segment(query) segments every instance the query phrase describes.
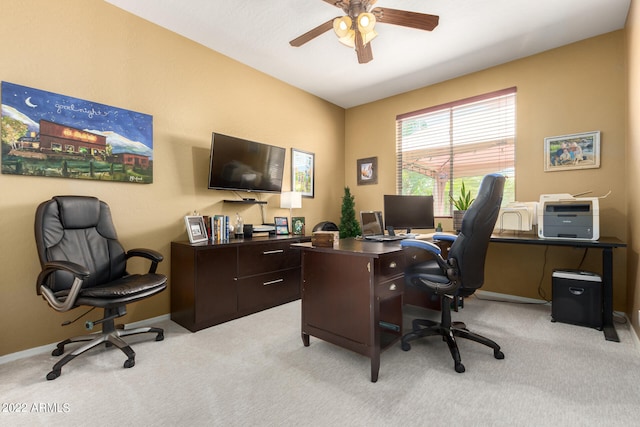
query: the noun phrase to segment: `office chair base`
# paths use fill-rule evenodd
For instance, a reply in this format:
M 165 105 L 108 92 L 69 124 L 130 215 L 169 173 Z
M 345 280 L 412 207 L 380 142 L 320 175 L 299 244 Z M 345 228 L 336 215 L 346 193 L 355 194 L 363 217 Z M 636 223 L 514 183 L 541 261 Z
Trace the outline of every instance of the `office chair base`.
M 78 342 L 88 342 L 88 343 L 74 350 L 54 365 L 52 371 L 47 374 L 46 379 L 53 380 L 60 376 L 62 367 L 79 355 L 99 345 L 104 343 L 106 347 L 115 346 L 124 352 L 127 358 L 122 367 L 127 368 L 135 367 L 135 351 L 120 337 L 144 333 L 157 333 L 155 341 L 162 341 L 164 338 L 164 330 L 160 328 L 150 327 L 137 328 L 126 330 L 122 327 L 115 327 L 112 319 L 104 323 L 102 332 L 70 338 L 58 343 L 52 354 L 54 356 L 60 356 L 64 354 L 64 347 L 68 344 Z
M 413 330 L 402 337 L 401 342 L 401 347 L 403 351 L 409 351 L 411 348 L 410 341 L 421 338 L 438 335 L 442 337 L 443 341 L 447 342 L 451 355 L 454 361 L 454 368 L 456 372 L 461 373 L 465 372 L 465 367 L 461 362 L 461 358 L 455 337 L 465 338 L 479 343 L 492 348 L 496 359 L 504 359 L 504 354 L 497 343 L 487 338 L 469 331 L 463 322 L 451 322 L 450 326 L 425 319 L 414 319 L 412 323 Z

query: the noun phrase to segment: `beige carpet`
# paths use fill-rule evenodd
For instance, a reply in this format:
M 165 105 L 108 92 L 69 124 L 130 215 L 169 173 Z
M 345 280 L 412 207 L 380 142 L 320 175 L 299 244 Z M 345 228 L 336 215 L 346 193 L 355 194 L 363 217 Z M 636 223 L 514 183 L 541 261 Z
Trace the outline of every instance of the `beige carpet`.
M 97 349 L 77 358 L 64 368 L 60 378 L 47 382 L 44 377 L 58 358 L 46 354 L 34 356 L 0 365 L 0 425 L 95 426 L 119 425 L 132 426 L 320 426 L 341 425 L 364 426 L 571 426 L 638 425 L 640 421 L 640 358 L 636 342 L 626 324 L 616 325 L 621 343 L 606 342 L 601 331 L 549 321 L 550 306 L 492 302 L 471 298 L 453 319 L 466 321 L 470 329 L 495 339 L 504 348 L 505 360 L 494 360 L 492 351 L 479 344 L 460 340 L 460 349 L 467 372 L 456 374 L 446 344 L 436 338 L 414 342 L 411 352 L 403 352 L 398 344 L 383 353 L 378 383 L 371 383 L 369 359 L 311 337 L 311 346 L 305 349 L 300 338 L 300 305 L 298 301 L 192 334 L 171 321 L 165 321 L 166 339 L 155 343 L 151 336 L 130 339 L 137 354 L 135 368 L 122 369 L 125 356 L 117 349 Z

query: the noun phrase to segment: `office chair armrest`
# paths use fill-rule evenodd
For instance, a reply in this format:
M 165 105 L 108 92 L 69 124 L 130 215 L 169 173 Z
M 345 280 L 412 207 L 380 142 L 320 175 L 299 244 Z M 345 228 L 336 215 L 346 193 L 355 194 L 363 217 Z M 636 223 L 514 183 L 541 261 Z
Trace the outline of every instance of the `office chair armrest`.
M 50 261 L 45 264 L 43 269 L 38 276 L 37 280 L 36 289 L 38 295 L 43 295 L 44 299 L 48 302 L 51 307 L 58 311 L 67 311 L 75 306 L 75 302 L 79 293 L 82 288 L 83 281 L 90 275 L 90 271 L 82 265 L 68 261 Z M 46 284 L 48 277 L 55 272 L 62 270 L 71 273 L 74 277 L 74 281 L 67 295 L 62 299 L 58 299 L 50 288 Z
M 148 259 L 152 261 L 149 271 L 149 273 L 155 273 L 159 262 L 163 261 L 164 257 L 160 252 L 151 249 L 141 248 L 130 249 L 126 254 L 126 258 L 128 259 L 132 257 L 142 257 Z
M 414 239 L 405 239 L 401 241 L 401 247 L 414 247 L 425 250 L 429 252 L 434 255 L 434 258 L 443 272 L 448 272 L 452 267 L 442 256 L 442 252 L 439 246 L 431 242 L 422 240 Z
M 435 255 L 441 255 L 441 249 L 435 244 L 431 242 L 423 240 L 415 239 L 405 239 L 400 241 L 401 247 L 414 247 L 425 250 Z
M 434 240 L 441 241 L 445 241 L 452 242 L 456 240 L 457 239 L 457 235 L 449 234 L 442 234 L 438 233 L 433 235 L 432 239 Z

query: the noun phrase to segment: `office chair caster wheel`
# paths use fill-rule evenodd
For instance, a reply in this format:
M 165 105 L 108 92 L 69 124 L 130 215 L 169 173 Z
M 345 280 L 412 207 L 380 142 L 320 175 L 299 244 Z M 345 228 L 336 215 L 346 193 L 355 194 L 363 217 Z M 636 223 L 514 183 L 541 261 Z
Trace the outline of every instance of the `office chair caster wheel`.
M 53 380 L 60 376 L 61 374 L 61 370 L 53 370 L 47 374 L 46 379 L 49 380 Z
M 124 363 L 124 368 L 130 368 L 134 366 L 135 364 L 135 359 L 131 358 L 129 359 L 127 359 Z
M 499 350 L 494 350 L 494 357 L 497 359 L 504 359 L 505 356 L 503 352 Z
M 455 366 L 455 371 L 458 373 L 463 373 L 465 372 L 465 368 L 463 364 L 461 363 L 456 363 Z
M 162 333 L 158 333 L 155 339 L 155 341 L 163 341 L 164 339 L 164 334 Z
M 411 349 L 411 345 L 407 342 L 402 341 L 401 344 L 401 349 L 404 351 L 409 351 Z
M 51 354 L 53 355 L 51 356 L 61 356 L 64 352 L 64 350 L 60 348 L 57 348 L 53 350 Z

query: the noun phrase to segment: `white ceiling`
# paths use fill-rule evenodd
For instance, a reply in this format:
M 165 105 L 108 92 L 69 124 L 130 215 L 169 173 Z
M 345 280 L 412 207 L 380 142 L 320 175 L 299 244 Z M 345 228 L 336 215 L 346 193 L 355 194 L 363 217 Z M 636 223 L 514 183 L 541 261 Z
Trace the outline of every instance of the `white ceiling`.
M 631 0 L 378 0 L 376 6 L 440 15 L 439 25 L 431 32 L 379 23 L 375 26 L 379 36 L 371 42 L 374 60 L 366 64 L 359 64 L 354 50 L 340 44 L 332 30 L 299 47 L 290 47 L 289 41 L 332 18 L 343 15 L 341 10 L 321 0 L 104 0 L 114 5 L 274 77 L 344 108 L 352 107 L 446 80 L 591 37 L 624 28 Z

